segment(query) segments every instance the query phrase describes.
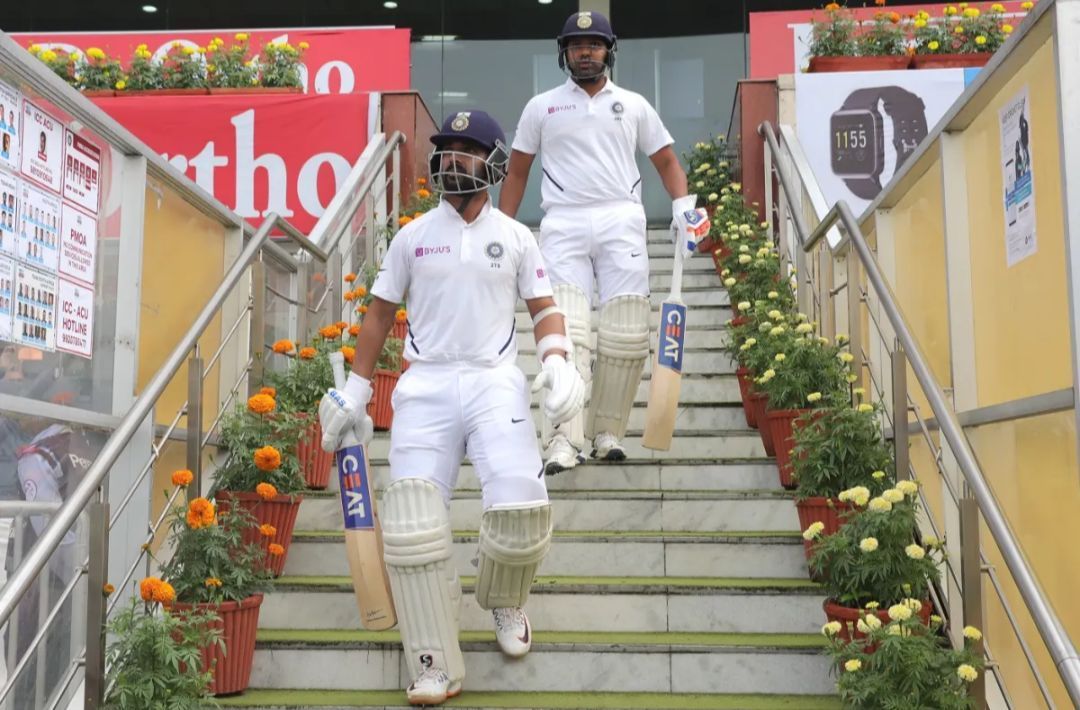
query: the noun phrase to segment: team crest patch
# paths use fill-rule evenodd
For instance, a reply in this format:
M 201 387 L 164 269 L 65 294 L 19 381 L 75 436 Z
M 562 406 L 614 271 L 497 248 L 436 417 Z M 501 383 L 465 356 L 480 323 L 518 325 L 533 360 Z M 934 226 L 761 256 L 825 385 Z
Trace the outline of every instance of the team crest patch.
M 451 124 L 452 130 L 460 132 L 468 128 L 469 124 L 469 112 L 459 112 Z
M 485 253 L 491 260 L 496 261 L 500 260 L 504 256 L 505 250 L 503 245 L 499 242 L 494 241 L 487 244 L 485 248 Z
M 586 29 L 590 27 L 593 23 L 591 16 L 591 12 L 580 12 L 577 21 L 577 26 L 581 29 Z
M 621 102 L 617 101 L 611 105 L 612 112 L 618 115 L 623 113 L 625 109 L 624 110 L 624 106 Z

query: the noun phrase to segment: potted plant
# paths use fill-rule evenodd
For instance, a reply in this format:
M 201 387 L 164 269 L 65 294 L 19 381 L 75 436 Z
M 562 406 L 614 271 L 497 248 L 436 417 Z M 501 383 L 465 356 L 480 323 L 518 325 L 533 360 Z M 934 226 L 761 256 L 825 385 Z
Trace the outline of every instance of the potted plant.
M 368 413 L 372 418 L 375 430 L 387 430 L 391 428 L 393 417 L 393 410 L 391 401 L 393 390 L 402 372 L 404 341 L 391 336 L 387 338 L 378 359 L 372 380 L 373 395 L 368 407 Z
M 292 340 L 284 339 L 273 343 L 272 352 L 287 359 L 286 368 L 271 373 L 268 377 L 271 387 L 263 388 L 262 393 L 275 397 L 279 408 L 302 420 L 305 424 L 297 444 L 297 456 L 301 474 L 308 488 L 320 490 L 328 486 L 333 454 L 323 451 L 321 446 L 322 432 L 318 418 L 315 414 L 322 396 L 333 384 L 333 378 L 329 362 L 324 353 L 297 351 Z M 300 352 L 312 356 L 302 358 Z
M 300 65 L 303 54 L 308 47 L 308 43 L 300 42 L 296 47 L 286 42 L 275 42 L 271 41 L 264 46 L 258 60 L 259 68 L 259 86 L 277 88 L 297 89 L 302 87 L 300 72 Z M 241 39 L 239 34 L 236 39 Z M 245 34 L 242 40 L 246 40 Z
M 304 481 L 300 474 L 296 448 L 301 432 L 307 425 L 306 419 L 278 409 L 275 398 L 264 392 L 252 396 L 245 405 L 239 405 L 222 420 L 221 445 L 226 449 L 226 460 L 216 472 L 211 492 L 225 512 L 235 506 L 246 510 L 256 521 L 245 534 L 246 541 L 260 544 L 264 551 L 266 564 L 276 577 L 282 572 L 290 545 Z M 260 531 L 273 530 L 271 536 Z
M 122 608 L 107 625 L 107 635 L 110 640 L 106 653 L 106 693 L 103 710 L 144 710 L 148 708 L 168 707 L 177 710 L 199 710 L 206 706 L 213 675 L 202 661 L 202 650 L 223 647 L 221 631 L 214 626 L 219 617 L 206 608 L 181 611 L 174 608 L 175 590 L 165 582 L 144 580 L 140 586 L 142 601 L 133 596 L 128 605 Z
M 978 629 L 969 626 L 964 629 L 964 647 L 954 650 L 941 632 L 942 620 L 934 615 L 928 625 L 898 609 L 896 618 L 880 624 L 876 616 L 868 616 L 861 622 L 866 629 L 865 638 L 847 641 L 840 636 L 835 621 L 825 625 L 823 632 L 829 640 L 828 651 L 832 659 L 840 698 L 844 707 L 865 710 L 881 708 L 883 698 L 890 699 L 890 708 L 933 708 L 937 710 L 970 710 L 976 707 L 968 689 L 969 684 L 975 681 L 983 667 L 979 646 L 982 635 Z
M 151 577 L 143 581 L 143 597 L 154 594 L 154 586 L 164 582 L 176 591 L 173 607 L 177 612 L 212 613 L 218 618 L 210 625 L 220 633 L 221 642 L 203 645 L 201 669 L 212 673 L 211 692 L 216 695 L 236 693 L 247 688 L 250 677 L 258 618 L 264 592 L 270 587 L 263 548 L 248 540 L 248 533 L 256 522 L 242 505 L 229 510 L 216 509 L 212 500 L 199 497 L 173 508 L 169 543 L 173 555 L 161 568 L 161 581 Z M 191 478 L 178 471 L 173 480 L 175 484 L 186 488 Z M 261 534 L 269 540 L 269 529 Z
M 864 27 L 850 9 L 832 1 L 824 7 L 824 18 L 816 17 L 812 20 L 811 32 L 809 72 L 824 72 L 905 69 L 911 61 L 905 51 L 899 13 L 881 11 Z
M 763 302 L 755 306 L 744 300 L 736 305 L 740 313 L 752 312 L 751 323 L 757 333 L 748 338 L 739 346 L 740 362 L 748 371 L 752 381 L 748 396 L 750 411 L 749 416 L 757 427 L 767 454 L 775 456 L 775 448 L 771 430 L 766 425 L 766 413 L 768 396 L 763 389 L 763 385 L 775 376 L 774 364 L 776 355 L 788 351 L 793 345 L 796 336 L 788 321 L 789 316 L 778 309 L 771 309 Z
M 912 67 L 918 69 L 964 67 L 977 67 L 985 65 L 996 50 L 1001 47 L 1013 31 L 1013 26 L 1005 21 L 1003 4 L 993 3 L 985 12 L 975 7 L 946 6 L 940 18 L 933 18 L 925 11 L 918 12 L 913 21 L 913 50 Z M 1034 4 L 1024 3 L 1024 9 L 1029 10 Z
M 940 556 L 940 545 L 923 546 L 915 542 L 918 485 L 911 481 L 901 481 L 851 512 L 837 532 L 826 536 L 810 534 L 815 543 L 810 563 L 811 570 L 819 576 L 826 595 L 824 607 L 828 619 L 842 624 L 837 636 L 846 640 L 865 634 L 858 624 L 869 611 L 884 622 L 889 620 L 893 606 L 910 603 L 911 610 L 928 624 L 930 615 L 929 586 L 939 578 L 936 556 Z M 912 605 L 908 599 L 918 600 Z

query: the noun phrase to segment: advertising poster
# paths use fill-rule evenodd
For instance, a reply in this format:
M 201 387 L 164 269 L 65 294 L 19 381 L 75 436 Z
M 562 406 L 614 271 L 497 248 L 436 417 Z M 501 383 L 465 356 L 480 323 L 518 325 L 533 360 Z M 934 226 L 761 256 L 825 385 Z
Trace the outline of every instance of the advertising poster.
M 48 351 L 55 350 L 55 313 L 57 293 L 57 276 L 17 263 L 15 283 L 16 295 L 13 341 Z
M 57 317 L 58 315 L 57 349 L 87 358 L 92 358 L 93 342 L 93 306 L 94 292 L 91 288 L 60 278 L 59 285 Z
M 0 256 L 0 341 L 12 341 L 12 337 L 15 267 L 14 261 L 8 257 Z
M 1005 219 L 1005 234 L 1007 266 L 1011 267 L 1037 252 L 1035 220 L 1035 197 L 1032 166 L 1030 103 L 1028 90 L 1026 86 L 999 111 Z
M 60 199 L 22 180 L 19 193 L 21 197 L 21 208 L 19 212 L 20 235 L 16 254 L 17 258 L 36 267 L 55 272 L 58 266 L 61 205 Z
M 76 135 L 69 130 L 65 130 L 65 139 L 66 149 L 64 167 L 63 197 L 96 215 L 98 211 L 100 189 L 101 149 L 92 143 Z
M 0 170 L 0 254 L 16 255 L 18 243 L 17 218 L 18 194 L 18 181 L 15 177 Z
M 24 100 L 21 149 L 21 163 L 23 175 L 59 194 L 62 186 L 63 139 L 64 128 L 61 122 L 40 109 L 28 100 Z
M 19 156 L 20 152 L 20 132 L 18 124 L 21 113 L 19 109 L 21 95 L 14 88 L 4 82 L 0 82 L 0 167 L 5 167 L 17 172 L 20 165 Z
M 964 69 L 942 69 L 938 70 L 795 74 L 797 135 L 828 204 L 845 199 L 857 216 L 864 210 L 916 149 L 964 90 Z
M 60 243 L 59 272 L 69 277 L 86 284 L 93 285 L 95 278 L 95 262 L 97 246 L 97 221 L 95 217 L 86 214 L 65 202 L 62 207 L 62 232 Z

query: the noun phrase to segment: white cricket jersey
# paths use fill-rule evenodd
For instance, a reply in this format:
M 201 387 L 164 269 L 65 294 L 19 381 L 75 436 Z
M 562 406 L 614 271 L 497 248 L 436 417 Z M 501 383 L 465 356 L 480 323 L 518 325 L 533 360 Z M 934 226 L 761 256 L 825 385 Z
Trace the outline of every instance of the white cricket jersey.
M 393 239 L 372 288 L 373 296 L 396 303 L 407 298 L 408 326 L 404 355 L 412 362 L 466 362 L 489 367 L 516 359 L 515 310 L 518 297 L 526 299 L 552 296 L 552 290 L 535 237 L 528 228 L 491 206 L 490 197 L 477 219 L 469 225 L 445 199 L 439 206 L 402 228 Z
M 638 149 L 648 157 L 674 142 L 655 110 L 640 94 L 618 87 L 610 79 L 593 98 L 569 78 L 563 85 L 534 97 L 524 108 L 511 148 L 532 155 L 540 153 L 543 172 L 542 191 L 542 207 L 545 211 L 554 206 L 590 205 L 601 202 L 624 201 L 641 202 L 641 178 L 634 155 Z

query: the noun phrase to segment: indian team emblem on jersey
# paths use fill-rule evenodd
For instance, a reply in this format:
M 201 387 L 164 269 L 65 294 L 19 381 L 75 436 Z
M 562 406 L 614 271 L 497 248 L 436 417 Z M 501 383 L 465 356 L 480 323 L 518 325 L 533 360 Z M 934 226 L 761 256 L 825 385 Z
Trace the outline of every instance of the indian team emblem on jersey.
M 466 130 L 469 125 L 469 117 L 471 112 L 459 112 L 451 124 L 452 130 L 460 132 Z
M 611 110 L 614 115 L 614 119 L 617 121 L 621 121 L 625 108 L 621 101 L 614 101 L 611 106 Z
M 593 23 L 591 16 L 591 12 L 580 12 L 577 21 L 577 26 L 581 29 L 586 29 L 590 27 Z
M 492 268 L 501 268 L 499 263 L 505 254 L 505 248 L 500 242 L 492 241 L 485 246 L 485 254 L 491 261 Z

